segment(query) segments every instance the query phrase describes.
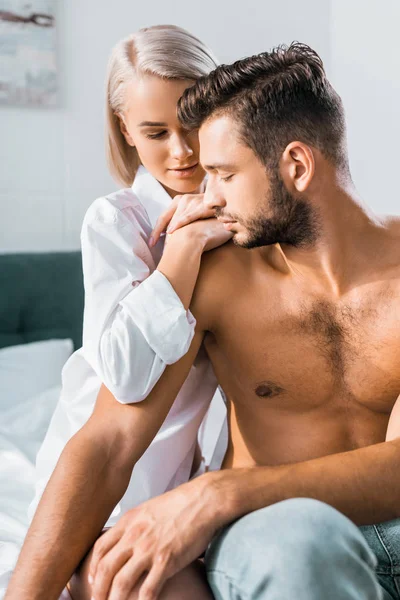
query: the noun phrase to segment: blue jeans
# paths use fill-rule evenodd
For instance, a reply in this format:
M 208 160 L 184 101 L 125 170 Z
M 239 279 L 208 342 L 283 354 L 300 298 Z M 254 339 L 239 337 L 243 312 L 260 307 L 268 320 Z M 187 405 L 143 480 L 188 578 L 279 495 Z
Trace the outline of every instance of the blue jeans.
M 213 540 L 206 552 L 205 561 L 208 580 L 216 600 L 396 600 L 400 600 L 400 519 L 371 526 L 356 527 L 349 519 L 332 507 L 320 501 L 304 498 L 296 498 L 283 501 L 247 515 L 220 532 Z

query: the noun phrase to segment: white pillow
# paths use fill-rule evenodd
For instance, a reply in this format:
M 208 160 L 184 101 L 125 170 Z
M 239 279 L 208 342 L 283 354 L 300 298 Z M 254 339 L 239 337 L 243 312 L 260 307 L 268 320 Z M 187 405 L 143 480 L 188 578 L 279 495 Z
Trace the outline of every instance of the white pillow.
M 61 370 L 74 349 L 71 339 L 65 340 L 48 340 L 0 349 L 0 545 L 0 599 L 4 596 L 7 585 L 13 569 L 28 526 L 27 509 L 34 495 L 35 472 L 34 465 L 36 454 L 42 442 L 59 397 L 61 390 Z
M 47 340 L 8 347 L 0 349 L 0 419 L 3 411 L 49 389 L 61 384 L 61 370 L 73 350 L 73 342 L 69 339 L 63 340 Z

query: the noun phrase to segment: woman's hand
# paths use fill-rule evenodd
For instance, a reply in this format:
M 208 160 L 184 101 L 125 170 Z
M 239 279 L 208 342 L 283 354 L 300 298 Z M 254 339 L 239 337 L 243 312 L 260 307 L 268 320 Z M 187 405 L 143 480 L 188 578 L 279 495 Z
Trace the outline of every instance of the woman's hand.
M 203 202 L 204 194 L 187 194 L 176 196 L 172 201 L 168 209 L 161 214 L 157 221 L 150 238 L 149 243 L 150 247 L 154 246 L 160 238 L 160 234 L 166 231 L 169 234 L 178 229 L 195 221 L 199 220 L 208 219 L 215 216 L 213 210 L 206 207 Z
M 179 237 L 183 237 L 188 236 L 192 239 L 198 237 L 201 241 L 202 252 L 211 250 L 224 244 L 232 238 L 233 234 L 232 232 L 225 230 L 222 223 L 215 218 L 208 218 L 195 221 L 181 228 L 177 229 L 171 234 L 167 234 L 166 244 L 168 245 L 170 241 L 179 242 L 180 247 L 184 244 L 179 241 Z
M 167 278 L 186 310 L 189 308 L 201 265 L 201 259 L 204 252 L 218 247 L 229 241 L 232 237 L 233 233 L 225 229 L 222 223 L 215 218 L 198 219 L 174 230 L 172 234 L 167 234 L 166 241 L 160 261 L 157 266 L 158 270 Z

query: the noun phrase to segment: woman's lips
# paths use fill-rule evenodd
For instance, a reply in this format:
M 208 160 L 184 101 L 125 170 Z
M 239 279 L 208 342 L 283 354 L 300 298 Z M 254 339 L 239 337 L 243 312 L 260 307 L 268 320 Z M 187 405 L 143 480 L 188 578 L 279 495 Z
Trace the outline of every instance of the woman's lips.
M 174 174 L 176 177 L 181 178 L 189 178 L 193 176 L 198 166 L 198 162 L 196 164 L 190 167 L 179 169 L 170 169 L 170 172 Z

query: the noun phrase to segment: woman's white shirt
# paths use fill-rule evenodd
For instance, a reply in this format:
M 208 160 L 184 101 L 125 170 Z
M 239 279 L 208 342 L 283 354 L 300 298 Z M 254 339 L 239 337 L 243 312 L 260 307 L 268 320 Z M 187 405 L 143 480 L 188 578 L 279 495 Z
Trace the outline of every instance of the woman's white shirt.
M 148 240 L 158 218 L 171 202 L 170 196 L 144 167 L 140 167 L 132 187 L 98 199 L 92 204 L 85 215 L 81 236 L 85 297 L 83 344 L 66 363 L 62 375 L 62 393 L 37 459 L 36 467 L 37 475 L 36 494 L 28 512 L 32 517 L 49 478 L 66 443 L 84 424 L 91 415 L 102 381 L 120 403 L 134 403 L 146 398 L 168 365 L 177 361 L 187 352 L 193 337 L 196 322 L 192 314 L 186 310 L 166 277 L 155 269 L 163 252 L 163 237 L 153 249 L 148 247 Z M 221 450 L 226 444 L 225 409 L 211 364 L 202 347 L 164 423 L 150 446 L 135 466 L 126 492 L 106 523 L 112 526 L 126 511 L 149 498 L 173 488 L 189 479 L 198 431 L 213 398 L 212 423 L 201 429 L 210 459 L 219 438 L 218 464 L 223 454 Z
M 196 322 L 190 311 L 186 311 L 167 278 L 156 269 L 163 250 L 163 239 L 151 250 L 148 245 L 148 239 L 158 217 L 170 205 L 171 199 L 165 189 L 141 166 L 131 189 L 126 189 L 96 201 L 89 209 L 84 219 L 81 238 L 85 292 L 85 302 L 83 336 L 83 353 L 85 358 L 119 402 L 126 403 L 138 402 L 147 397 L 167 365 L 176 362 L 187 352 L 193 337 Z

